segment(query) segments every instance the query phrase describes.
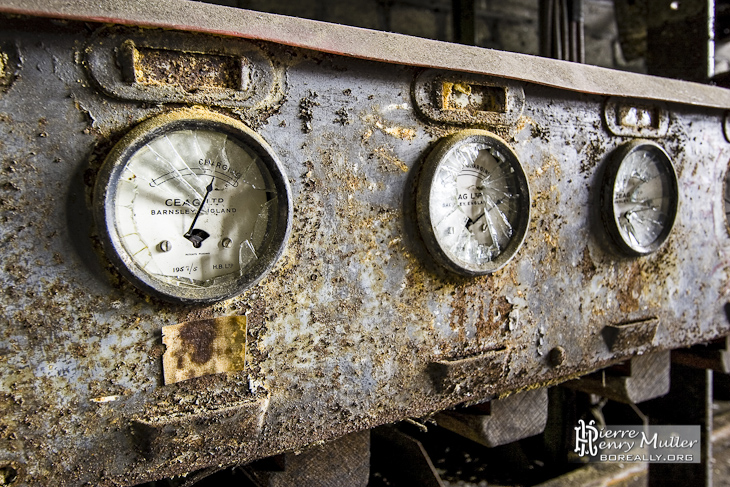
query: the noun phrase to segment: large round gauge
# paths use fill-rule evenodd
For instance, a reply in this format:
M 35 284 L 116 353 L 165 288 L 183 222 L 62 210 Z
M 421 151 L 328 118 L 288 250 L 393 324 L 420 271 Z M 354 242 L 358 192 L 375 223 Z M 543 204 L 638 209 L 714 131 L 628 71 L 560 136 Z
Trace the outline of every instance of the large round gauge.
M 290 231 L 292 206 L 290 188 L 277 157 L 263 139 L 240 122 L 218 114 L 201 110 L 179 110 L 147 120 L 129 132 L 111 151 L 100 170 L 95 190 L 95 217 L 108 257 L 126 277 L 144 291 L 169 300 L 187 302 L 210 302 L 232 297 L 258 281 L 273 265 L 283 251 Z
M 644 255 L 655 251 L 665 242 L 671 231 L 676 217 L 679 199 L 677 177 L 672 163 L 666 152 L 656 143 L 638 140 L 621 146 L 613 153 L 607 171 L 602 195 L 604 219 L 609 232 L 620 249 L 628 255 Z
M 522 244 L 528 227 L 530 208 L 530 197 L 528 181 L 516 155 L 502 139 L 491 133 L 479 130 L 466 130 L 441 140 L 427 158 L 424 164 L 417 191 L 418 221 L 425 244 L 435 260 L 451 271 L 468 276 L 488 274 L 501 268 L 512 258 Z

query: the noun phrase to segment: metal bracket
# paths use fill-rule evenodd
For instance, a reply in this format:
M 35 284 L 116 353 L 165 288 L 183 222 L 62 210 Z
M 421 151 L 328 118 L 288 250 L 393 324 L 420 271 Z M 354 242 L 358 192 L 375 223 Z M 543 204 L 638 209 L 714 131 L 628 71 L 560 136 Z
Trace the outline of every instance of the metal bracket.
M 685 366 L 703 369 L 708 369 L 725 374 L 730 374 L 730 336 L 726 336 L 703 345 L 697 345 L 687 349 L 680 349 L 672 351 L 672 361 Z
M 546 426 L 548 415 L 548 388 L 541 388 L 512 395 L 502 399 L 497 399 L 482 404 L 459 410 L 446 411 L 438 414 L 434 418 L 438 425 L 446 428 L 458 434 L 488 447 L 493 447 L 510 443 L 542 433 Z
M 469 357 L 450 360 L 441 360 L 432 362 L 427 366 L 435 387 L 440 393 L 447 393 L 452 390 L 456 391 L 483 392 L 488 394 L 503 377 L 509 355 L 508 349 L 504 348 Z
M 504 126 L 515 124 L 521 115 L 525 104 L 525 95 L 521 82 L 464 73 L 457 73 L 429 70 L 420 74 L 416 79 L 413 86 L 413 97 L 420 112 L 432 121 L 463 125 Z
M 616 324 L 608 325 L 603 329 L 602 334 L 605 341 L 610 351 L 618 355 L 633 354 L 640 354 L 649 349 L 652 344 L 657 331 L 659 320 L 655 317 L 650 317 L 645 319 Z
M 266 463 L 260 461 L 246 467 L 244 471 L 260 487 L 284 487 L 294 485 L 304 485 L 314 487 L 365 487 L 368 483 L 370 468 L 370 430 L 357 433 L 353 433 L 329 442 L 309 448 L 299 453 L 287 453 L 274 458 Z
M 668 132 L 670 119 L 666 104 L 656 101 L 624 99 L 611 96 L 606 102 L 604 109 L 604 120 L 610 132 L 615 135 L 648 138 L 660 138 L 666 136 Z
M 131 432 L 141 453 L 147 458 L 172 457 L 189 449 L 192 444 L 207 445 L 213 451 L 220 442 L 243 441 L 247 438 L 254 437 L 260 433 L 265 415 L 269 405 L 269 395 L 227 405 L 217 408 L 198 407 L 193 411 L 180 412 L 179 407 L 167 407 L 163 410 L 157 410 L 154 415 L 143 415 L 131 419 Z
M 107 94 L 122 99 L 162 103 L 189 103 L 237 108 L 258 108 L 268 105 L 271 97 L 276 97 L 276 89 L 283 86 L 283 72 L 275 69 L 270 59 L 257 47 L 246 41 L 238 39 L 228 39 L 224 42 L 190 33 L 167 31 L 155 31 L 116 27 L 99 29 L 87 48 L 87 62 L 92 77 Z
M 629 361 L 564 384 L 568 387 L 588 393 L 596 394 L 620 402 L 633 404 L 656 398 L 668 394 L 670 387 L 670 374 L 671 364 L 669 351 L 661 352 L 634 357 Z

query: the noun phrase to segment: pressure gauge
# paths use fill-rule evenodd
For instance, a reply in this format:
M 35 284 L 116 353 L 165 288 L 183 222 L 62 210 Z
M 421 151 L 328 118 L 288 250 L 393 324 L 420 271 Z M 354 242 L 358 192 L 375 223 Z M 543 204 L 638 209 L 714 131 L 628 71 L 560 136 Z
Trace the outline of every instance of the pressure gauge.
M 671 231 L 677 214 L 679 197 L 677 177 L 672 163 L 666 152 L 656 143 L 638 140 L 621 146 L 613 153 L 607 170 L 602 194 L 604 219 L 609 232 L 620 249 L 628 255 L 644 255 L 655 251 L 665 242 Z
M 417 192 L 417 210 L 419 226 L 427 248 L 436 261 L 451 271 L 467 276 L 484 275 L 500 269 L 515 255 L 524 240 L 528 226 L 530 209 L 530 196 L 527 178 L 516 155 L 501 138 L 488 132 L 479 130 L 466 130 L 441 140 L 427 158 L 422 169 Z
M 199 110 L 181 110 L 147 120 L 132 130 L 114 147 L 101 168 L 95 188 L 95 217 L 108 257 L 127 278 L 142 290 L 165 299 L 184 302 L 210 302 L 232 297 L 258 281 L 273 265 L 283 251 L 290 231 L 292 207 L 290 187 L 276 155 L 261 137 L 241 123 L 216 113 Z

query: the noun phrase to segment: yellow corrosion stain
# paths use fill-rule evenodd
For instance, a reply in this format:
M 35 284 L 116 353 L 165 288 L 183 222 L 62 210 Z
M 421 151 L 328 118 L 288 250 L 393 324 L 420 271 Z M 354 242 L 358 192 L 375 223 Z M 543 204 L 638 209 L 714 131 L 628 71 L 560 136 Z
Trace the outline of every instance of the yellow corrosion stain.
M 354 177 L 348 177 L 345 183 L 349 190 L 351 191 L 355 191 L 360 189 L 364 186 L 365 182 L 358 178 Z
M 441 108 L 444 110 L 449 110 L 453 108 L 450 105 L 450 99 L 453 92 L 461 93 L 467 96 L 471 95 L 472 91 L 472 88 L 470 84 L 462 82 L 458 82 L 444 81 L 442 84 L 441 95 L 442 99 L 441 102 Z
M 537 170 L 538 174 L 541 174 L 551 169 L 554 171 L 556 177 L 560 178 L 561 172 L 560 163 L 556 157 L 552 154 L 548 154 L 545 159 L 543 166 Z
M 449 109 L 449 101 L 452 91 L 454 82 L 443 82 L 442 85 L 441 96 L 442 94 L 441 107 L 444 111 Z
M 528 125 L 537 126 L 537 123 L 531 118 L 527 116 L 520 116 L 515 125 L 515 129 L 514 132 L 517 133 L 522 132 Z
M 546 232 L 544 232 L 544 241 L 549 245 L 554 248 L 557 248 L 558 244 L 556 239 L 550 233 Z
M 395 127 L 386 127 L 382 130 L 389 135 L 405 140 L 412 140 L 416 137 L 416 133 L 415 129 L 393 126 Z
M 577 379 L 586 374 L 586 372 L 579 372 L 555 378 L 532 384 L 529 384 L 525 386 L 498 394 L 497 399 L 503 399 L 512 395 L 539 389 L 556 385 L 570 380 Z
M 374 150 L 375 153 L 384 160 L 391 163 L 403 172 L 408 172 L 408 166 L 401 160 L 391 153 L 385 148 L 379 147 Z
M 380 131 L 388 135 L 404 140 L 413 140 L 417 134 L 416 130 L 412 128 L 402 127 L 395 125 L 388 125 L 374 115 L 368 115 L 364 117 L 364 121 L 371 124 Z M 364 136 L 362 140 L 367 140 Z
M 509 277 L 511 280 L 514 286 L 519 286 L 519 282 L 517 278 L 516 272 L 514 268 L 515 267 L 510 267 L 509 272 Z
M 472 91 L 471 85 L 467 83 L 455 83 L 453 86 L 454 91 L 467 95 L 471 95 Z
M 0 53 L 0 78 L 4 78 L 6 75 L 6 70 L 8 66 L 8 56 L 4 53 Z

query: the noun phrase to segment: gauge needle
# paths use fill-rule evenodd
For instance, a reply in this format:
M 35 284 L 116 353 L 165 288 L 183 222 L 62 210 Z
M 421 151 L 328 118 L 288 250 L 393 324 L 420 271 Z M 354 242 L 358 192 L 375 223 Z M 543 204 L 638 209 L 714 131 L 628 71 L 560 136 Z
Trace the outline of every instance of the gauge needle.
M 480 214 L 481 215 L 474 220 L 473 220 L 470 218 L 468 218 L 468 220 L 466 224 L 466 229 L 468 230 L 478 221 L 486 215 L 486 211 L 484 211 Z
M 468 218 L 466 225 L 466 229 L 468 230 L 478 221 L 482 218 L 487 216 L 487 212 L 492 210 L 493 208 L 498 207 L 501 203 L 502 205 L 503 199 L 493 202 L 491 198 L 487 196 L 488 203 L 491 203 L 491 206 L 488 208 L 485 207 L 481 213 L 476 219 L 472 220 L 472 218 Z M 484 189 L 484 187 L 477 187 L 477 189 Z
M 191 242 L 195 248 L 199 248 L 204 240 L 211 236 L 206 232 L 204 230 L 194 229 L 197 220 L 202 210 L 209 195 L 213 189 L 213 178 L 206 188 L 206 192 L 190 227 L 188 231 L 183 236 Z

